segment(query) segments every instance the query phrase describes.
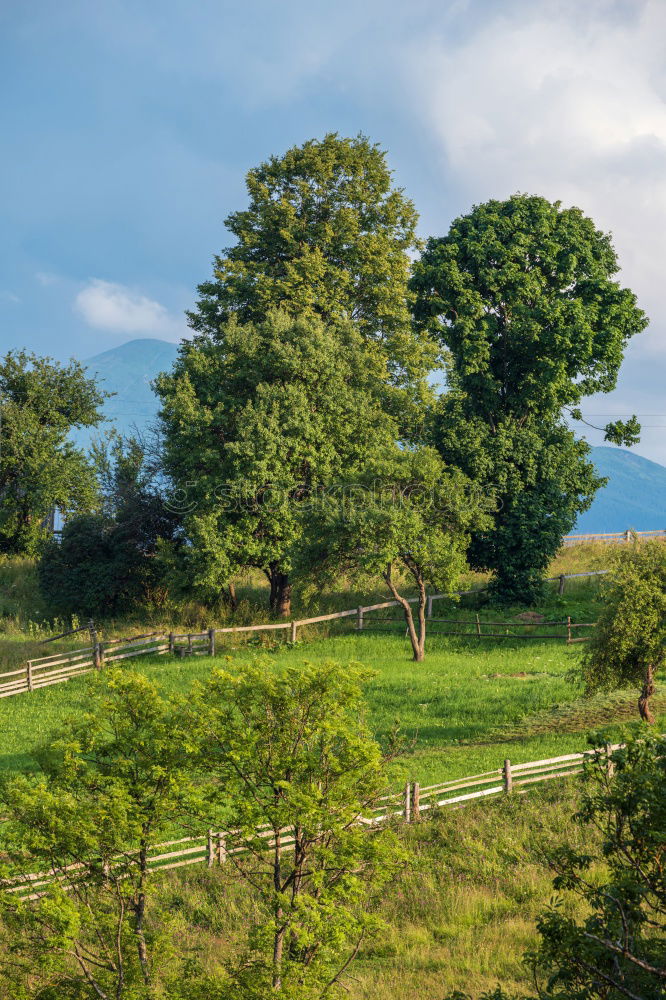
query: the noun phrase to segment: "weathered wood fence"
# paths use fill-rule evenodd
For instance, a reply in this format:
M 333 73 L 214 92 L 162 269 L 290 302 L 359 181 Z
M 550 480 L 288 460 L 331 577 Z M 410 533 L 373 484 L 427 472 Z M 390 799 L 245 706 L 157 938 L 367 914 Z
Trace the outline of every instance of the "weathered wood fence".
M 417 823 L 426 813 L 450 807 L 461 807 L 475 800 L 527 791 L 533 784 L 557 778 L 574 776 L 582 771 L 584 761 L 602 753 L 608 756 L 623 744 L 607 744 L 604 751 L 594 750 L 519 764 L 504 760 L 501 767 L 476 775 L 425 786 L 414 780 L 406 782 L 403 790 L 380 798 L 376 806 L 368 810 L 368 815 L 359 815 L 356 822 L 360 825 L 370 828 L 392 822 Z M 249 852 L 236 831 L 218 831 L 210 828 L 205 834 L 156 844 L 148 859 L 149 870 L 156 873 L 194 864 L 223 865 L 235 856 Z M 2 888 L 27 900 L 40 898 L 55 883 L 66 889 L 79 872 L 85 879 L 85 867 L 72 865 L 64 869 L 18 876 L 2 882 Z M 286 851 L 295 844 L 293 830 L 285 829 L 280 832 L 280 848 Z M 266 850 L 276 847 L 273 831 L 264 827 L 256 833 L 259 838 L 266 838 Z
M 569 547 L 574 545 L 595 542 L 606 544 L 620 544 L 634 541 L 649 540 L 657 538 L 662 538 L 666 539 L 666 529 L 656 529 L 648 531 L 635 531 L 628 529 L 623 532 L 615 533 L 585 534 L 575 534 L 564 536 L 562 543 L 563 547 Z
M 90 631 L 90 645 L 71 651 L 64 651 L 29 660 L 24 667 L 0 674 L 0 698 L 31 692 L 100 669 L 106 664 L 143 655 L 161 655 L 169 653 L 178 656 L 201 655 L 215 655 L 215 642 L 218 635 L 274 631 L 286 633 L 289 641 L 296 642 L 299 628 L 340 619 L 354 618 L 356 630 L 364 630 L 372 622 L 364 617 L 372 612 L 399 607 L 399 603 L 393 600 L 332 613 L 286 622 L 217 628 L 211 628 L 201 632 L 177 633 L 154 632 L 135 636 L 100 641 L 93 623 L 75 631 Z M 572 643 L 586 640 L 589 636 L 578 638 L 573 636 L 572 630 L 592 627 L 595 623 L 573 623 L 570 618 L 565 622 L 557 623 L 567 634 L 540 636 L 537 631 L 541 623 L 510 623 L 511 629 L 523 627 L 527 630 L 524 637 L 538 638 L 560 638 Z M 602 575 L 608 571 L 562 575 L 548 579 L 558 582 L 560 594 L 564 592 L 565 580 Z M 433 602 L 449 598 L 450 594 L 434 594 L 427 597 L 427 616 L 433 622 L 446 622 L 447 619 L 433 619 Z M 476 632 L 444 633 L 448 634 L 475 635 L 487 638 L 510 638 L 510 634 L 495 635 L 481 631 L 477 623 Z M 479 593 L 479 589 L 456 592 L 461 596 Z M 409 603 L 416 604 L 419 598 L 408 598 Z

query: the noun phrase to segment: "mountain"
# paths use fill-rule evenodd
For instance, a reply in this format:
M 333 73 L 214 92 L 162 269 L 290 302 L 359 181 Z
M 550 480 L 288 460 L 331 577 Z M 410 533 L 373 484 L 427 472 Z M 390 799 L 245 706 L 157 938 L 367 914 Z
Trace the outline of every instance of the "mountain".
M 608 477 L 609 483 L 598 492 L 591 508 L 580 517 L 574 529 L 574 533 L 605 533 L 625 531 L 628 527 L 638 531 L 644 530 L 666 529 L 666 467 L 624 449 L 608 447 L 593 447 L 590 456 L 599 474 Z
M 646 530 L 666 528 L 666 468 L 624 449 L 607 447 L 593 447 L 590 456 L 600 474 L 609 478 L 608 486 L 599 491 L 590 509 L 580 517 L 574 530 L 578 533 L 620 532 L 627 529 Z M 122 433 L 131 433 L 134 426 L 143 428 L 155 418 L 158 408 L 158 401 L 149 384 L 159 372 L 169 370 L 177 357 L 178 344 L 155 339 L 138 339 L 92 357 L 85 362 L 90 376 L 95 376 L 101 387 L 115 393 L 104 405 L 104 414 L 111 421 L 100 428 L 114 426 Z M 87 445 L 95 432 L 86 431 L 76 434 L 77 443 Z
M 161 372 L 171 368 L 177 356 L 178 344 L 155 339 L 136 339 L 116 348 L 104 352 L 84 361 L 89 377 L 94 377 L 100 388 L 116 394 L 104 402 L 103 411 L 108 422 L 91 431 L 87 430 L 78 432 L 75 437 L 78 444 L 87 446 L 91 438 L 101 431 L 114 427 L 123 434 L 131 434 L 135 426 L 143 429 L 155 418 L 160 403 L 150 387 L 151 381 Z

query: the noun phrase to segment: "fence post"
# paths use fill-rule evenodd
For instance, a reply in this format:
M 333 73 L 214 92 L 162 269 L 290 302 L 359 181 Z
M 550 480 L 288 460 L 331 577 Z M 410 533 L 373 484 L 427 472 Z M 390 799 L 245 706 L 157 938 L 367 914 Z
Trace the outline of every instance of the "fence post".
M 175 642 L 174 633 L 170 632 L 168 637 L 169 641 L 169 653 L 173 656 L 175 649 Z
M 611 758 L 612 750 L 612 745 L 609 743 L 605 743 L 605 750 L 607 762 L 606 764 L 607 774 L 609 780 L 613 778 L 615 769 L 614 764 Z
M 404 797 L 404 811 L 405 821 L 408 825 L 411 820 L 411 785 L 410 781 L 407 781 L 405 786 Z
M 360 605 L 357 609 L 357 630 L 363 630 L 363 609 Z
M 297 641 L 297 625 L 295 621 L 291 621 L 291 642 L 294 643 Z
M 509 759 L 505 759 L 503 769 L 504 791 L 506 795 L 512 792 L 513 782 L 511 767 L 511 763 Z
M 33 690 L 32 662 L 30 659 L 27 664 L 27 681 L 28 689 L 31 693 Z
M 210 869 L 213 865 L 214 859 L 213 834 L 213 830 L 209 828 L 207 836 L 207 865 Z
M 565 584 L 565 575 L 560 573 L 559 580 L 558 595 L 560 596 L 564 594 Z
M 571 621 L 571 617 L 567 615 L 567 644 L 570 644 L 572 639 Z
M 208 633 L 208 653 L 211 657 L 215 655 L 215 628 L 209 628 Z
M 97 645 L 97 650 L 98 666 L 100 670 L 103 667 L 104 661 L 104 643 L 100 642 Z
M 93 656 L 94 667 L 97 669 L 101 669 L 101 661 L 99 645 L 97 632 L 95 628 L 94 622 L 91 618 L 88 623 L 88 629 L 90 634 L 90 638 Z
M 420 787 L 419 782 L 415 781 L 412 786 L 412 796 L 411 794 L 412 803 L 411 814 L 413 818 L 413 821 L 419 821 L 420 817 Z
M 221 867 L 226 861 L 226 841 L 225 837 L 223 833 L 218 833 L 218 862 Z
M 477 612 L 476 615 L 476 632 L 477 636 L 481 636 L 481 631 L 479 614 Z
M 433 600 L 432 596 L 428 596 L 427 601 L 427 608 L 426 612 L 427 618 L 432 618 L 432 614 Z

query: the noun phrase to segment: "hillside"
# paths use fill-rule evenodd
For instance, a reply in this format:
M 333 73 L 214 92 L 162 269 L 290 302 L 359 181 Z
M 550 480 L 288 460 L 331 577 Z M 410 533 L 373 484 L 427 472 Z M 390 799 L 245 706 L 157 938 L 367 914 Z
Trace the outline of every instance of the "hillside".
M 129 434 L 135 428 L 144 429 L 154 418 L 158 409 L 158 401 L 150 386 L 152 380 L 161 372 L 171 368 L 177 356 L 178 344 L 155 339 L 136 339 L 116 348 L 104 352 L 84 361 L 90 376 L 95 376 L 102 388 L 115 394 L 104 404 L 104 412 L 109 422 L 100 426 L 99 430 L 115 427 L 120 433 Z M 96 432 L 79 432 L 76 437 L 78 443 L 86 445 Z
M 666 527 L 666 468 L 624 449 L 608 447 L 594 447 L 591 457 L 600 474 L 609 478 L 609 483 L 597 496 L 590 510 L 580 518 L 574 530 L 578 533 L 620 532 L 628 528 L 647 530 Z M 137 339 L 88 359 L 86 363 L 89 373 L 97 376 L 102 386 L 115 395 L 105 403 L 104 411 L 110 422 L 106 427 L 115 426 L 121 433 L 130 433 L 134 427 L 144 428 L 157 414 L 158 402 L 150 387 L 151 382 L 159 372 L 170 369 L 176 358 L 179 345 L 156 339 Z M 92 434 L 87 432 L 77 434 L 77 442 L 87 445 Z
M 592 533 L 619 532 L 629 528 L 639 531 L 666 528 L 666 468 L 658 464 L 624 449 L 608 447 L 596 447 L 592 449 L 591 457 L 599 473 L 609 479 L 608 485 L 598 493 L 590 509 L 580 517 L 574 530 L 578 533 Z

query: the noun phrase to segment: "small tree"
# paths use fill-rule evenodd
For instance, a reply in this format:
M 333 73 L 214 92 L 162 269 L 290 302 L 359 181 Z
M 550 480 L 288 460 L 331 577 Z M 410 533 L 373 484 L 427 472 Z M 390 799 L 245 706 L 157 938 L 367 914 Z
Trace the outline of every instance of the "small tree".
M 423 660 L 425 652 L 427 586 L 451 593 L 466 564 L 465 555 L 471 530 L 487 523 L 488 498 L 476 497 L 473 485 L 462 473 L 446 468 L 432 448 L 409 451 L 396 448 L 369 457 L 361 477 L 317 499 L 308 515 L 307 542 L 300 557 L 301 569 L 321 580 L 347 575 L 363 578 L 381 577 L 392 596 L 403 609 L 415 661 Z M 399 592 L 400 578 L 404 573 L 417 591 L 416 622 L 410 601 Z
M 609 755 L 603 745 L 597 745 L 597 753 L 586 762 L 582 803 L 575 818 L 587 835 L 584 853 L 564 845 L 551 854 L 550 861 L 556 873 L 553 885 L 558 894 L 536 923 L 540 939 L 537 948 L 524 957 L 536 983 L 538 1000 L 658 1000 L 666 995 L 666 953 L 664 930 L 666 915 L 666 881 L 664 875 L 664 832 L 666 828 L 666 740 L 652 737 L 633 741 Z M 582 905 L 584 915 L 581 920 L 568 915 L 564 903 L 572 898 Z M 499 987 L 494 992 L 481 995 L 477 1000 L 511 1000 Z M 446 1000 L 472 1000 L 466 993 L 454 992 Z
M 18 987 L 37 983 L 44 992 L 24 995 L 115 998 L 150 996 L 156 966 L 163 955 L 146 923 L 151 883 L 147 860 L 151 847 L 164 837 L 168 824 L 185 811 L 191 793 L 186 754 L 177 715 L 145 676 L 113 670 L 106 675 L 90 711 L 65 727 L 58 737 L 38 752 L 41 775 L 12 777 L 4 781 L 0 792 L 3 814 L 8 818 L 0 830 L 6 859 L 3 875 L 24 876 L 53 871 L 55 882 L 37 887 L 44 895 L 35 903 L 22 903 L 10 892 L 1 893 L 2 923 L 0 930 L 6 946 L 0 954 L 0 970 L 6 982 Z
M 89 511 L 97 506 L 97 491 L 92 463 L 68 440 L 72 428 L 95 426 L 102 419 L 99 410 L 106 394 L 98 390 L 94 382 L 86 378 L 84 368 L 75 362 L 65 365 L 25 352 L 9 352 L 0 362 L 0 552 L 32 555 L 37 552 L 49 533 L 48 525 L 55 507 L 71 512 Z
M 216 782 L 212 794 L 234 831 L 227 843 L 227 856 L 240 878 L 258 893 L 268 918 L 251 929 L 246 956 L 229 967 L 232 985 L 229 996 L 260 999 L 274 994 L 300 1000 L 332 995 L 364 942 L 379 926 L 371 911 L 372 901 L 403 861 L 393 834 L 385 829 L 369 830 L 361 817 L 368 817 L 387 783 L 385 767 L 388 757 L 371 737 L 364 721 L 360 685 L 367 677 L 352 665 L 301 665 L 278 673 L 272 663 L 257 661 L 237 676 L 217 671 L 198 699 L 192 722 L 205 747 L 205 770 Z
M 654 722 L 649 703 L 655 689 L 655 678 L 666 657 L 666 545 L 659 541 L 637 543 L 616 555 L 611 576 L 603 588 L 603 608 L 583 662 L 583 674 L 588 690 L 607 690 L 630 684 L 641 684 L 642 688 L 638 703 L 640 717 L 649 724 Z
M 666 991 L 666 951 L 663 932 L 666 915 L 666 882 L 664 878 L 664 831 L 666 827 L 666 741 L 649 738 L 614 752 L 609 760 L 602 751 L 587 768 L 585 795 L 577 819 L 602 835 L 598 851 L 579 853 L 565 846 L 552 859 L 557 874 L 554 887 L 583 899 L 589 914 L 582 922 L 567 917 L 557 901 L 538 921 L 541 944 L 530 960 L 545 984 L 540 996 L 573 1000 L 663 997 Z M 599 868 L 606 871 L 601 878 L 592 871 Z
M 54 538 L 44 547 L 38 569 L 41 592 L 50 608 L 65 615 L 76 613 L 94 616 L 116 614 L 131 610 L 139 602 L 149 599 L 156 593 L 165 575 L 164 566 L 156 557 L 161 540 L 172 541 L 177 554 L 180 548 L 178 538 L 179 518 L 168 506 L 145 461 L 144 449 L 137 440 L 115 438 L 107 449 L 97 445 L 93 450 L 101 491 L 101 511 L 93 514 L 82 514 L 68 518 L 58 542 Z

